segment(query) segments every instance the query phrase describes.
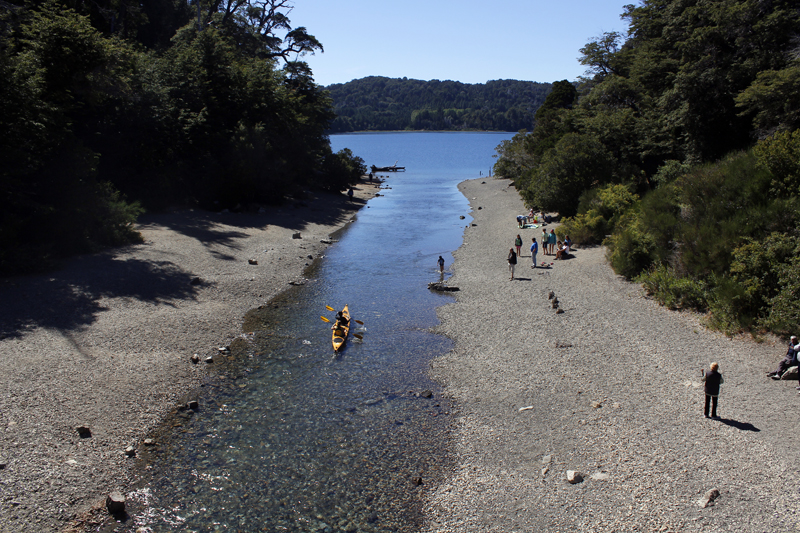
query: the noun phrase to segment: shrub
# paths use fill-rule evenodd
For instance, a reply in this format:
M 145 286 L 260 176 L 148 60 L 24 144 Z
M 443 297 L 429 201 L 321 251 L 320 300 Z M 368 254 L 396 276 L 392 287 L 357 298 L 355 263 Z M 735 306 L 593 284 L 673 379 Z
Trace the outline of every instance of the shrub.
M 671 309 L 692 309 L 702 311 L 707 308 L 706 295 L 707 288 L 705 284 L 697 280 L 677 275 L 674 269 L 663 265 L 659 265 L 635 277 L 635 281 L 642 284 L 647 294 L 653 297 L 661 304 Z
M 607 258 L 614 271 L 628 279 L 632 279 L 649 267 L 657 256 L 657 245 L 655 240 L 643 227 L 638 213 L 633 212 L 624 216 L 620 222 L 620 228 L 605 241 L 608 247 Z

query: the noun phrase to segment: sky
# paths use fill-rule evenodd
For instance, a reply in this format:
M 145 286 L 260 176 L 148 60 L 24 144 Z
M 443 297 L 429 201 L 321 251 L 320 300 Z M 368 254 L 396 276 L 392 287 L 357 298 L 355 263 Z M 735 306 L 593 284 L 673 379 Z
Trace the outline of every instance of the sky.
M 586 69 L 578 60 L 580 49 L 593 38 L 610 31 L 627 32 L 627 23 L 619 18 L 625 4 L 638 3 L 634 0 L 495 0 L 479 2 L 475 0 L 294 0 L 294 9 L 288 14 L 293 28 L 303 26 L 323 44 L 324 52 L 302 57 L 312 69 L 316 83 L 325 86 L 370 76 L 401 78 L 451 80 L 466 83 L 484 83 L 489 80 L 508 79 L 542 82 L 577 79 Z

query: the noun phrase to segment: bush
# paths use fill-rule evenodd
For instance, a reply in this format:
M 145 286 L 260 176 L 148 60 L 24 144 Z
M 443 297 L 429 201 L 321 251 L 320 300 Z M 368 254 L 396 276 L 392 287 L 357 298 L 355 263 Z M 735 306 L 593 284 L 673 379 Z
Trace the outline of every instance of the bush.
M 652 265 L 657 255 L 657 244 L 655 240 L 645 229 L 637 212 L 630 212 L 620 220 L 620 229 L 610 236 L 605 242 L 608 247 L 607 258 L 614 271 L 628 279 L 632 279 Z
M 776 269 L 781 290 L 767 301 L 768 315 L 757 322 L 759 326 L 777 334 L 786 335 L 795 333 L 800 322 L 800 266 L 796 262 L 780 264 Z
M 707 287 L 700 281 L 677 275 L 672 268 L 663 265 L 659 265 L 635 277 L 635 281 L 642 284 L 647 294 L 653 297 L 661 304 L 671 309 L 692 309 L 702 311 L 707 308 L 706 295 Z
M 564 228 L 564 233 L 569 234 L 574 242 L 578 244 L 601 244 L 607 235 L 612 233 L 619 219 L 638 200 L 637 196 L 631 193 L 626 186 L 617 184 L 588 191 L 582 195 L 579 202 L 578 213 L 575 217 L 567 218 L 562 221 Z

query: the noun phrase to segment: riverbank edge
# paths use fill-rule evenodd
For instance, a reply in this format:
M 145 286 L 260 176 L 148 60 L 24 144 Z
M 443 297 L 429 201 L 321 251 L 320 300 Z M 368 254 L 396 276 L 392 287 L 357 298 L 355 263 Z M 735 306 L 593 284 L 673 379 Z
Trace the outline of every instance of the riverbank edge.
M 122 492 L 135 481 L 136 456 L 152 433 L 200 387 L 211 365 L 224 364 L 227 354 L 219 350 L 241 337 L 245 312 L 271 301 L 294 283 L 303 283 L 303 273 L 312 261 L 317 261 L 369 199 L 379 194 L 382 180 L 363 180 L 354 187 L 354 202 L 341 195 L 318 193 L 294 204 L 263 208 L 258 214 L 187 211 L 142 216 L 138 227 L 146 242 L 67 261 L 59 271 L 0 280 L 0 349 L 6 356 L 0 359 L 0 504 L 0 531 L 86 531 L 108 521 L 105 498 L 112 491 Z M 191 362 L 195 353 L 201 362 Z
M 615 275 L 606 262 L 604 247 L 578 249 L 571 260 L 557 261 L 539 251 L 537 269 L 530 268 L 529 239 L 541 236 L 540 229 L 519 231 L 514 216 L 525 212 L 521 198 L 508 180 L 472 179 L 458 185 L 470 203 L 472 220 L 457 251 L 448 285 L 460 288 L 453 302 L 437 308 L 440 325 L 431 330 L 453 340 L 453 350 L 433 360 L 429 374 L 453 402 L 456 467 L 450 478 L 426 496 L 424 533 L 531 531 L 788 531 L 798 524 L 798 475 L 791 456 L 784 453 L 792 444 L 793 410 L 783 408 L 787 401 L 796 401 L 795 381 L 777 382 L 764 378 L 786 351 L 777 338 L 756 342 L 748 336 L 729 337 L 702 327 L 702 315 L 669 311 L 645 296 L 640 286 Z M 720 400 L 721 420 L 703 418 L 703 391 L 698 372 L 717 360 L 726 380 Z M 514 281 L 510 281 L 505 258 L 518 232 L 525 243 Z M 717 488 L 721 495 L 716 505 L 703 498 Z M 569 470 L 580 474 L 574 483 L 568 480 Z

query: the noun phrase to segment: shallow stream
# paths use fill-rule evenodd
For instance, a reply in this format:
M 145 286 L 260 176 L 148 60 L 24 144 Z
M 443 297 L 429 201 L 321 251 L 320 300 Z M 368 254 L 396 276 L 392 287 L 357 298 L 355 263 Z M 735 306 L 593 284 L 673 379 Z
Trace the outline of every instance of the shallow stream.
M 450 276 L 438 273 L 437 257 L 443 255 L 448 269 L 470 218 L 468 201 L 456 189 L 461 180 L 488 175 L 495 147 L 512 134 L 458 133 L 343 134 L 331 138 L 335 151 L 346 146 L 370 165 L 405 165 L 405 173 L 386 173 L 385 187 L 337 237 L 339 241 L 307 273 L 309 284 L 289 290 L 246 316 L 237 359 L 205 383 L 197 412 L 186 410 L 171 420 L 153 450 L 144 458 L 148 474 L 142 487 L 129 496 L 133 516 L 108 531 L 319 531 L 398 532 L 418 530 L 423 496 L 445 476 L 451 464 L 449 449 L 450 405 L 427 375 L 430 360 L 450 350 L 450 340 L 427 332 L 437 322 L 435 308 L 450 301 L 448 296 L 427 290 L 427 284 Z M 335 316 L 326 306 L 340 309 L 346 304 L 363 326 L 353 324 L 363 341 L 352 337 L 340 355 L 332 354 L 330 325 L 319 318 Z

